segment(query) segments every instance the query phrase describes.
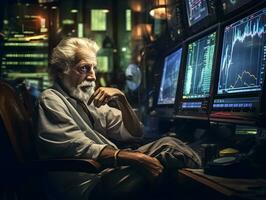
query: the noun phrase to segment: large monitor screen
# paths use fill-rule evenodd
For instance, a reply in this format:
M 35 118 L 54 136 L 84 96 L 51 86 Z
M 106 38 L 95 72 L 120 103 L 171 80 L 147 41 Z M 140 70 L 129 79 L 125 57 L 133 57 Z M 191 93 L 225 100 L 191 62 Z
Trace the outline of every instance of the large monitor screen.
M 214 56 L 216 41 L 216 31 L 195 41 L 188 44 L 188 51 L 186 64 L 185 79 L 183 90 L 183 99 L 205 98 L 209 96 L 211 79 L 213 64 Z
M 178 80 L 180 66 L 181 62 L 182 52 L 182 48 L 181 48 L 169 55 L 165 58 L 164 63 L 162 78 L 159 93 L 158 101 L 158 105 L 173 104 L 174 104 L 175 100 L 176 93 Z
M 264 66 L 266 55 L 266 8 L 265 8 L 257 12 L 225 27 L 220 65 L 220 69 L 218 87 L 218 94 L 224 94 L 233 93 L 235 94 L 247 92 L 261 91 L 262 87 L 263 80 L 264 74 Z
M 200 21 L 206 17 L 207 17 L 209 13 L 208 11 L 208 7 L 207 0 L 186 0 L 186 6 L 188 22 L 189 26 L 191 26 Z
M 253 0 L 222 0 L 221 3 L 222 1 L 222 5 L 224 13 L 227 14 L 239 8 L 245 4 Z

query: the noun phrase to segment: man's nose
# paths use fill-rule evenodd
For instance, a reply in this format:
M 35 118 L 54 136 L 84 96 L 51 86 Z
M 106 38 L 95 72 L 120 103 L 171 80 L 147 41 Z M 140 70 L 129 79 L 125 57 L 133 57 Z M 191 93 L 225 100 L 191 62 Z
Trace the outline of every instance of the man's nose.
M 95 73 L 92 69 L 86 76 L 86 80 L 91 81 L 96 81 L 96 78 Z

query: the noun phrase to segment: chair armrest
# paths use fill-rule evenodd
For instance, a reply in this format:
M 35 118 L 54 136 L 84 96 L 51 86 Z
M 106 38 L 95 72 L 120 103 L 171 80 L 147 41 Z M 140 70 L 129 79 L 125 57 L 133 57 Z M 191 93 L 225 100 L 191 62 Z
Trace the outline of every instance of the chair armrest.
M 45 171 L 74 171 L 79 172 L 94 173 L 98 173 L 103 170 L 101 164 L 93 160 L 87 159 L 47 159 L 45 160 L 39 160 L 27 161 L 20 163 L 16 163 L 9 165 L 4 165 L 0 166 L 0 169 L 1 173 L 5 174 L 5 172 L 12 172 L 15 174 L 22 174 L 41 173 Z
M 6 164 L 0 165 L 0 187 L 4 185 L 8 185 L 21 184 L 30 177 L 37 177 L 51 171 L 68 171 L 77 172 L 94 173 L 98 173 L 103 170 L 102 166 L 97 162 L 93 160 L 87 159 L 49 159 L 45 160 L 40 160 L 28 161 L 21 163 Z
M 80 172 L 95 173 L 99 173 L 102 169 L 102 168 L 101 164 L 93 160 L 87 159 L 48 159 L 44 160 L 36 160 L 24 163 L 23 166 L 27 169 L 33 170 L 52 171 L 73 171 Z

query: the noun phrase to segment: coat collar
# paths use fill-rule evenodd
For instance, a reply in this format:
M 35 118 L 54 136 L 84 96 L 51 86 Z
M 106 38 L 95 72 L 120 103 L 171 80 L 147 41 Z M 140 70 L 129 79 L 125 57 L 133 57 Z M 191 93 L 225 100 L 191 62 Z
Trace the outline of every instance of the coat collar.
M 52 89 L 56 90 L 62 94 L 76 109 L 77 107 L 77 100 L 69 95 L 66 90 L 65 88 L 60 81 L 56 82 L 55 82 L 52 87 Z
M 95 126 L 94 125 L 94 120 L 93 118 L 87 109 L 82 107 L 80 103 L 77 102 L 79 101 L 69 95 L 66 90 L 62 83 L 61 84 L 59 80 L 57 83 L 56 81 L 52 87 L 52 89 L 53 89 L 57 91 L 63 95 L 77 111 L 88 125 L 91 127 Z

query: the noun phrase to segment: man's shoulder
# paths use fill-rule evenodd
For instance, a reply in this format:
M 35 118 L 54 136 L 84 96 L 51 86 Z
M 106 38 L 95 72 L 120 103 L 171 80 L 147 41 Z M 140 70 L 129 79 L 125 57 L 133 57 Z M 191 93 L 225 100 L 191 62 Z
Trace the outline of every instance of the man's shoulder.
M 47 88 L 49 89 L 45 89 L 41 94 L 41 97 L 44 97 L 57 95 L 56 92 L 57 94 L 56 90 L 55 90 L 52 88 Z
M 62 98 L 63 96 L 60 92 L 52 88 L 48 88 L 50 89 L 45 89 L 41 94 L 40 99 L 41 101 L 47 99 L 55 99 Z
M 54 111 L 54 110 L 58 110 L 62 111 L 63 110 L 65 111 L 67 106 L 68 107 L 69 107 L 69 103 L 68 105 L 67 101 L 64 96 L 57 91 L 53 89 L 47 89 L 43 91 L 39 99 L 39 105 L 42 107 L 48 108 Z
M 60 84 L 55 82 L 50 88 L 44 90 L 41 95 L 43 97 L 51 97 L 58 96 L 62 98 L 63 97 L 68 97 L 68 94 L 64 91 L 60 85 Z

